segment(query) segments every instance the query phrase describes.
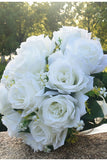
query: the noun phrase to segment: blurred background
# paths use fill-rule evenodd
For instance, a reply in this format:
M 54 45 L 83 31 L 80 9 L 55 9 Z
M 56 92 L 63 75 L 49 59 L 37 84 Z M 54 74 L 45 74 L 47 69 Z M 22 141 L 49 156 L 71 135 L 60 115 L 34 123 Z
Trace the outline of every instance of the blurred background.
M 87 32 L 92 32 L 92 36 L 100 38 L 103 49 L 106 53 L 107 49 L 107 3 L 105 2 L 52 2 L 51 3 L 45 2 L 40 3 L 34 2 L 31 6 L 29 3 L 25 2 L 1 2 L 0 5 L 0 52 L 1 56 L 6 55 L 10 55 L 10 54 L 15 52 L 16 48 L 19 47 L 20 43 L 26 40 L 26 38 L 32 35 L 36 35 L 43 34 L 48 35 L 52 38 L 52 32 L 59 29 L 61 27 L 65 25 L 70 26 L 77 26 L 85 29 L 89 31 Z
M 34 35 L 38 35 L 42 34 L 49 35 L 50 39 L 52 36 L 52 32 L 58 30 L 60 27 L 65 26 L 77 26 L 81 28 L 85 29 L 92 33 L 92 37 L 97 37 L 99 38 L 103 48 L 104 53 L 107 54 L 107 2 L 54 2 L 48 3 L 50 2 L 44 2 L 40 3 L 34 2 L 31 4 L 27 2 L 0 2 L 0 79 L 7 63 L 13 58 L 16 50 L 20 45 L 20 43 L 26 40 L 29 36 Z M 102 86 L 103 84 L 107 89 L 107 70 L 105 70 L 105 71 L 99 74 L 98 75 L 98 86 Z M 2 125 L 2 124 L 0 120 L 0 130 L 2 131 L 7 129 Z

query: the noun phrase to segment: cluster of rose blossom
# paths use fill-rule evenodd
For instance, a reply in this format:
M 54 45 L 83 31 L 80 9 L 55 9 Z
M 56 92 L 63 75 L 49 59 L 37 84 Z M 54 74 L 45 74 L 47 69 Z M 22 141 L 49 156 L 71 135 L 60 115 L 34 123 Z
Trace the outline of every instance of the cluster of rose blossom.
M 9 62 L 5 70 L 1 80 L 0 89 L 0 113 L 4 115 L 2 118 L 2 122 L 7 126 L 9 135 L 12 136 L 21 137 L 25 143 L 29 145 L 36 151 L 41 150 L 48 151 L 48 146 L 53 146 L 54 149 L 56 149 L 64 144 L 67 134 L 68 128 L 74 128 L 78 131 L 84 128 L 84 123 L 81 118 L 86 112 L 85 102 L 86 102 L 88 98 L 85 94 L 93 88 L 93 78 L 90 74 L 101 72 L 107 65 L 107 56 L 103 54 L 103 51 L 100 43 L 98 39 L 91 39 L 91 34 L 85 30 L 74 27 L 63 27 L 58 31 L 53 32 L 53 38 L 51 39 L 47 36 L 42 35 L 38 36 L 32 36 L 27 39 L 26 42 L 21 43 L 20 48 L 16 49 L 17 54 L 14 59 Z

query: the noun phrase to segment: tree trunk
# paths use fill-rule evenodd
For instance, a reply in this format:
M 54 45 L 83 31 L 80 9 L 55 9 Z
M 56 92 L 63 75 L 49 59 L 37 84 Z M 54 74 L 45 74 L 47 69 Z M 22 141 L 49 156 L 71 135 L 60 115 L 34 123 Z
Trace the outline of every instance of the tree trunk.
M 1 58 L 1 62 L 2 64 L 6 62 L 5 57 L 5 55 L 2 55 Z

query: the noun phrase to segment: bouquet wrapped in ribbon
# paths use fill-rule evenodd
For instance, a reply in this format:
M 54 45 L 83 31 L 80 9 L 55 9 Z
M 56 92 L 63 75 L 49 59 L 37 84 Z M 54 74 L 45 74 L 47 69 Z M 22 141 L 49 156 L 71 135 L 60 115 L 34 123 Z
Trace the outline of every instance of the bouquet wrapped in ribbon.
M 8 128 L 8 135 L 22 138 L 24 142 L 32 147 L 36 151 L 45 151 L 49 152 L 50 148 L 56 149 L 63 145 L 68 139 L 72 138 L 72 133 L 78 131 L 83 130 L 86 125 L 93 124 L 89 121 L 94 122 L 95 118 L 100 117 L 103 119 L 107 114 L 107 105 L 104 97 L 106 97 L 106 90 L 93 87 L 94 79 L 94 75 L 104 70 L 107 65 L 107 56 L 103 54 L 103 51 L 99 40 L 94 38 L 93 40 L 91 37 L 91 33 L 88 33 L 86 30 L 75 27 L 68 27 L 64 26 L 58 31 L 53 32 L 53 38 L 51 39 L 47 36 L 42 35 L 38 36 L 32 36 L 27 39 L 26 42 L 21 43 L 20 48 L 16 49 L 17 54 L 14 59 L 10 61 L 6 67 L 1 80 L 0 87 L 0 113 L 3 115 L 2 120 L 3 124 Z M 102 98 L 102 104 L 98 101 L 91 99 L 92 104 L 88 103 L 93 92 L 97 94 L 95 96 Z

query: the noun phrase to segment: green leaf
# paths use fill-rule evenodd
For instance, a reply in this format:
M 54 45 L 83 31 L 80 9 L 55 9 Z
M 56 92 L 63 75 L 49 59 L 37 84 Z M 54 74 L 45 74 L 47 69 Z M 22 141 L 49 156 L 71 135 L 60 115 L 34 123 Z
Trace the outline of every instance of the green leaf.
M 57 90 L 55 90 L 45 87 L 44 92 L 45 93 L 48 91 L 53 91 L 57 92 Z
M 22 113 L 23 111 L 23 109 L 13 109 L 19 113 Z
M 91 121 L 92 120 L 95 118 L 100 117 L 104 118 L 104 115 L 102 110 L 99 104 L 94 100 L 92 101 L 90 101 L 88 105 L 89 110 L 90 108 L 90 113 L 86 113 L 83 117 L 84 120 L 84 118 Z
M 48 57 L 50 56 L 46 56 L 45 61 L 46 59 L 46 64 L 48 64 Z
M 74 128 L 68 128 L 67 136 L 65 142 L 66 143 L 73 143 L 71 144 L 76 143 L 77 139 L 77 137 L 78 131 Z
M 99 117 L 104 118 L 104 115 L 102 110 L 99 104 L 94 100 L 88 100 L 88 108 L 90 112 L 87 112 L 83 117 L 82 115 L 81 120 L 83 120 L 85 124 L 84 129 L 84 130 L 96 127 L 97 126 L 101 125 L 99 124 L 97 125 L 95 122 L 95 118 Z
M 100 106 L 96 101 L 92 101 L 90 104 L 91 113 L 94 118 L 100 117 L 104 118 L 104 115 L 102 110 Z
M 18 132 L 30 133 L 30 130 L 28 126 L 27 129 L 26 128 L 23 132 L 22 130 Z

